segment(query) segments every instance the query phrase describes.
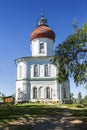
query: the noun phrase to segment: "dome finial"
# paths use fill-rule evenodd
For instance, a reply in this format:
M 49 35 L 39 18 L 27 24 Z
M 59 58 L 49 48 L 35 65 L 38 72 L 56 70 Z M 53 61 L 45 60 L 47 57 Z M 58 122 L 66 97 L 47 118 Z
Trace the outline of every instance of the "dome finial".
M 47 20 L 48 19 L 44 18 L 44 13 L 42 12 L 41 16 L 38 21 L 38 26 L 43 25 L 47 26 Z
M 41 17 L 45 18 L 44 17 L 44 12 L 42 12 L 41 15 Z

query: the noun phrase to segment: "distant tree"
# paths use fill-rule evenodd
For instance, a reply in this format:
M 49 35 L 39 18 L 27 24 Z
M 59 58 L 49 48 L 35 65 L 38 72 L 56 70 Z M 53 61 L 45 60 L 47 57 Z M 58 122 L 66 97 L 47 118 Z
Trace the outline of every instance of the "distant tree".
M 78 94 L 77 100 L 79 104 L 80 103 L 82 102 L 82 95 L 80 91 Z
M 58 69 L 57 79 L 59 83 L 66 82 L 64 81 L 69 80 L 70 77 L 73 77 L 73 79 L 76 85 L 80 85 L 87 82 L 87 74 L 86 76 L 87 72 L 87 23 L 86 23 L 81 27 L 75 26 L 75 23 L 74 26 L 74 32 L 71 36 L 70 34 L 67 39 L 60 44 L 58 44 L 57 48 L 56 48 L 54 57 L 53 62 L 54 64 Z
M 76 102 L 76 98 L 75 100 L 74 95 L 73 93 L 70 93 L 70 102 L 72 103 Z
M 87 107 L 87 94 L 82 100 L 82 104 Z
M 11 96 L 15 98 L 15 94 L 11 94 L 13 95 Z
M 0 96 L 1 98 L 2 94 L 0 91 Z
M 5 94 L 1 92 L 0 93 L 0 97 L 5 97 Z
M 2 99 L 4 99 L 5 95 L 6 94 L 2 93 Z

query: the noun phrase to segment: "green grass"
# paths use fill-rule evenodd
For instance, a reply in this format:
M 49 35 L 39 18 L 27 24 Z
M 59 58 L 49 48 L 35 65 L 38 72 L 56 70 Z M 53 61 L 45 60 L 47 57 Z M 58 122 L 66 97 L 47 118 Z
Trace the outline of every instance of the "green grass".
M 53 117 L 59 114 L 60 112 L 68 110 L 69 111 L 73 113 L 73 115 L 77 117 L 77 118 L 81 118 L 83 120 L 87 121 L 87 109 L 83 108 L 78 108 L 78 109 L 74 107 L 73 108 L 71 104 L 70 106 L 68 105 L 62 106 L 58 107 L 58 105 L 47 105 L 35 103 L 29 103 L 24 104 L 20 104 L 15 106 L 13 105 L 0 105 L 0 125 L 7 124 L 8 124 L 8 122 L 14 119 L 14 120 L 16 119 L 25 118 L 34 117 L 32 118 L 36 117 L 49 116 L 53 116 Z
M 56 105 L 52 105 L 48 106 L 50 105 L 37 104 L 33 103 L 35 104 L 20 104 L 16 106 L 10 105 L 1 105 L 0 108 L 0 123 L 6 123 L 13 119 L 18 119 L 24 117 L 22 118 L 31 117 L 36 117 L 40 116 L 38 117 L 45 116 L 53 116 L 57 114 L 58 114 L 59 111 L 57 106 Z
M 87 106 L 86 108 L 81 104 L 64 104 L 63 107 L 65 106 L 65 107 L 69 109 L 69 110 L 73 115 L 74 116 L 75 116 L 80 119 L 84 121 L 86 120 L 87 122 Z
M 73 115 L 80 119 L 84 121 L 87 121 L 87 108 L 85 109 L 73 109 L 70 111 L 74 114 Z

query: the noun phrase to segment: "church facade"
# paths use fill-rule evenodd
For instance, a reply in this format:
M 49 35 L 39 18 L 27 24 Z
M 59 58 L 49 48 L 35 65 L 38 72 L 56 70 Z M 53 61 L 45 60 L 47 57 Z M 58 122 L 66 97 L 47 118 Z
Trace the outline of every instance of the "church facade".
M 66 83 L 59 84 L 56 79 L 56 78 L 58 71 L 56 67 L 52 64 L 53 54 L 53 49 L 55 38 L 55 34 L 47 24 L 47 20 L 43 17 L 45 16 L 41 16 L 39 20 L 38 19 L 38 24 L 36 28 L 32 31 L 30 38 L 31 42 L 31 47 L 32 55 L 28 57 L 22 57 L 15 60 L 16 61 L 17 69 L 16 88 L 16 102 L 22 101 L 37 102 L 37 101 L 44 102 L 64 102 L 69 100 L 70 90 L 70 85 L 68 80 Z

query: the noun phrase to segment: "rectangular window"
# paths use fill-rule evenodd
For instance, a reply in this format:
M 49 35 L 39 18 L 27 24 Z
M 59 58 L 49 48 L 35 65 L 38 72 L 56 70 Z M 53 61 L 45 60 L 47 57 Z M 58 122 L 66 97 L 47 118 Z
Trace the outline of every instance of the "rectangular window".
M 38 77 L 39 75 L 38 65 L 34 65 L 34 77 Z
M 45 65 L 45 68 L 44 75 L 48 77 L 49 75 L 49 66 L 47 65 Z
M 44 53 L 45 52 L 44 47 L 44 43 L 40 43 L 40 48 L 39 52 L 42 53 Z

